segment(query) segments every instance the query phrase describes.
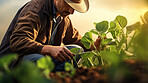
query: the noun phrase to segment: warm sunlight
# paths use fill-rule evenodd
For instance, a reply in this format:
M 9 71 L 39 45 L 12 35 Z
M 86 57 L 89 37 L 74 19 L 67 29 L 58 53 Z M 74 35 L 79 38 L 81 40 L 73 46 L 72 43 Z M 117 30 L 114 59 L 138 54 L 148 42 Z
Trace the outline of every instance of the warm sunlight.
M 89 30 L 94 28 L 93 22 L 99 22 L 104 20 L 111 21 L 118 15 L 122 15 L 126 17 L 128 20 L 128 25 L 132 24 L 138 21 L 141 21 L 140 16 L 142 16 L 148 9 L 148 3 L 146 3 L 146 0 L 119 0 L 90 0 L 90 7 L 88 12 L 86 13 L 80 13 L 76 11 L 75 11 L 74 15 L 72 15 L 70 16 L 74 27 L 79 30 L 81 35 L 84 35 L 85 32 Z M 0 36 L 0 42 L 4 34 L 13 18 L 19 8 L 29 0 L 10 0 L 1 0 L 0 3 L 1 6 L 0 11 L 0 30 L 1 31 Z
M 0 83 L 148 83 L 148 0 L 30 0 L 0 0 Z
M 128 20 L 128 25 L 133 24 L 136 22 L 140 21 L 141 22 L 140 16 L 144 16 L 143 15 L 148 9 L 148 3 L 145 2 L 145 0 L 119 0 L 121 1 L 117 0 L 91 0 L 90 4 L 90 8 L 88 12 L 84 14 L 82 14 L 78 12 L 76 12 L 76 10 L 74 15 L 71 15 L 72 21 L 73 21 L 73 25 L 79 30 L 82 35 L 87 31 L 93 29 L 94 27 L 93 23 L 95 22 L 99 22 L 105 20 L 110 21 L 114 20 L 117 15 L 121 15 L 126 17 Z

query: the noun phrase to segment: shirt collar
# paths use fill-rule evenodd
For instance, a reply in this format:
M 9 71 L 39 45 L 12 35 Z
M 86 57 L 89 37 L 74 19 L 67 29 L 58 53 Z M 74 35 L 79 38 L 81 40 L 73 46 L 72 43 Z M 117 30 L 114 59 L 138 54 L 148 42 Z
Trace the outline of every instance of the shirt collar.
M 56 10 L 54 4 L 54 0 L 52 0 L 52 4 L 53 16 L 53 21 L 56 22 L 57 15 L 56 14 Z

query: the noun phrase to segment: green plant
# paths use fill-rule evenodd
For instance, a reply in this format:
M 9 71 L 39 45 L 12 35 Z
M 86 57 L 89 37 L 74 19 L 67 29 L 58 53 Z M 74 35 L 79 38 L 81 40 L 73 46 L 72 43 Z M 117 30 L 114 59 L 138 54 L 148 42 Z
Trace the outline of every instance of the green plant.
M 14 54 L 11 54 L 4 56 L 0 58 L 0 83 L 42 83 L 40 82 L 45 83 L 50 83 L 48 82 L 52 83 L 52 81 L 44 77 L 43 73 L 42 75 L 40 69 L 32 62 L 27 61 L 20 63 L 17 67 L 13 68 L 10 69 L 9 66 L 12 61 L 16 59 L 17 59 L 18 55 Z M 44 63 L 41 60 L 37 62 L 39 63 L 38 64 Z M 45 62 L 48 62 L 46 59 Z M 46 64 L 43 64 L 43 65 L 44 66 Z M 49 59 L 49 58 L 50 57 L 46 58 Z M 48 65 L 47 63 L 46 65 Z
M 125 17 L 121 16 L 120 15 L 115 18 L 115 20 L 110 22 L 110 23 L 107 21 L 103 21 L 98 23 L 94 23 L 96 27 L 96 29 L 93 29 L 88 32 L 85 33 L 81 40 L 82 44 L 88 49 L 90 48 L 91 44 L 94 46 L 95 50 L 90 51 L 82 53 L 78 53 L 72 50 L 73 53 L 77 54 L 77 55 L 75 58 L 79 55 L 82 58 L 78 61 L 77 62 L 78 67 L 84 66 L 85 67 L 94 67 L 101 66 L 106 69 L 106 72 L 109 79 L 107 80 L 111 80 L 113 82 L 123 82 L 125 78 L 126 79 L 129 79 L 129 77 L 135 75 L 131 72 L 134 71 L 130 69 L 129 66 L 125 65 L 125 61 L 127 60 L 131 60 L 131 59 L 136 61 L 138 60 L 137 64 L 145 62 L 144 63 L 147 65 L 144 65 L 146 69 L 144 70 L 147 71 L 148 71 L 148 66 L 147 68 L 148 62 L 148 33 L 147 35 L 148 29 L 148 13 L 147 11 L 144 15 L 143 19 L 142 17 L 143 23 L 142 25 L 140 22 L 136 22 L 135 24 L 128 26 L 127 25 L 127 20 Z M 97 35 L 101 40 L 100 48 L 98 51 L 96 48 L 92 37 L 93 35 Z M 107 34 L 111 34 L 113 36 L 110 38 L 105 39 L 104 36 L 105 38 Z M 101 49 L 104 48 L 105 46 L 105 49 Z M 132 81 L 132 79 L 129 80 Z M 132 63 L 127 63 L 130 64 Z M 134 66 L 136 69 L 135 65 Z
M 17 59 L 17 55 L 15 54 L 8 54 L 10 55 L 6 55 L 0 58 L 0 71 L 3 71 L 10 72 L 9 66 L 10 64 L 13 60 Z
M 38 60 L 37 61 L 37 67 L 43 70 L 43 74 L 44 73 L 46 77 L 50 79 L 49 74 L 54 68 L 54 63 L 52 61 L 51 57 L 47 56 L 42 58 Z
M 90 51 L 82 53 L 78 53 L 75 55 L 78 55 L 82 57 L 78 62 L 77 60 L 77 64 L 80 68 L 80 66 L 88 67 L 99 66 L 107 66 L 111 64 L 117 64 L 119 65 L 123 60 L 131 58 L 134 58 L 133 48 L 132 48 L 134 44 L 133 45 L 133 41 L 139 30 L 140 30 L 141 26 L 140 22 L 138 22 L 130 26 L 127 26 L 127 20 L 124 16 L 118 15 L 113 21 L 109 22 L 107 21 L 103 21 L 98 23 L 94 23 L 96 29 L 93 29 L 88 32 L 87 31 L 83 37 L 82 36 L 81 43 L 88 49 L 90 48 L 91 44 L 94 46 L 95 50 Z M 99 39 L 100 37 L 101 39 L 101 43 L 99 47 L 99 50 L 97 50 L 94 44 L 93 35 L 97 35 Z M 106 38 L 107 33 L 108 34 L 110 34 L 113 36 L 110 38 Z M 73 53 L 77 53 L 75 52 L 72 50 Z M 73 58 L 75 59 L 77 56 Z

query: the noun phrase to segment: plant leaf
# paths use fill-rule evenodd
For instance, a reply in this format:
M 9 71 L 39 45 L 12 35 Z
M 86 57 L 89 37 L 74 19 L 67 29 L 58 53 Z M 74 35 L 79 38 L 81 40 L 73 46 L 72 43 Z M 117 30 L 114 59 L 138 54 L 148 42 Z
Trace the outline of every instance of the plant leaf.
M 104 33 L 108 30 L 108 26 L 109 22 L 107 21 L 103 21 L 98 23 L 97 22 L 96 27 L 97 31 L 102 32 L 100 33 Z
M 20 65 L 18 66 L 12 71 L 11 70 L 11 75 L 12 75 L 14 79 L 15 77 L 15 81 L 16 79 L 18 83 L 42 83 L 40 82 L 46 83 L 47 82 L 42 76 L 40 72 L 39 68 L 37 68 L 37 67 L 34 63 L 25 61 L 26 62 L 23 62 L 22 64 L 18 64 Z M 48 82 L 50 82 L 49 80 Z
M 85 35 L 81 38 L 81 42 L 88 50 L 90 48 L 91 44 L 92 43 L 93 43 L 92 37 L 92 33 L 90 32 L 86 32 Z
M 120 28 L 124 28 L 127 24 L 127 19 L 123 16 L 118 15 L 115 19 L 115 21 L 122 27 Z
M 91 29 L 93 30 L 89 31 L 96 35 L 99 35 L 98 31 L 95 29 Z
M 88 58 L 95 56 L 94 55 L 94 53 L 90 51 L 86 52 L 83 53 L 79 55 L 81 56 L 81 57 L 85 59 Z
M 70 71 L 74 69 L 73 65 L 71 63 L 67 62 L 65 64 L 65 71 Z
M 77 48 L 73 48 L 69 50 L 76 55 L 82 53 L 83 51 L 83 49 Z
M 112 41 L 112 39 L 110 38 L 106 38 L 108 39 L 105 39 L 101 42 L 103 45 L 108 43 Z
M 127 33 L 128 34 L 130 34 L 133 30 L 138 29 L 139 30 L 141 25 L 140 22 L 137 22 L 134 24 L 126 27 Z
M 52 61 L 51 57 L 47 56 L 42 58 L 38 60 L 37 61 L 37 66 L 42 69 L 46 71 L 46 72 L 49 71 L 49 74 L 54 68 L 54 63 Z
M 113 21 L 111 21 L 110 24 L 110 28 L 107 30 L 110 32 L 115 30 L 116 26 L 115 22 Z
M 8 54 L 10 55 L 6 55 L 0 58 L 0 68 L 6 66 L 8 67 L 11 62 L 12 61 L 16 59 L 17 59 L 18 55 L 14 54 Z

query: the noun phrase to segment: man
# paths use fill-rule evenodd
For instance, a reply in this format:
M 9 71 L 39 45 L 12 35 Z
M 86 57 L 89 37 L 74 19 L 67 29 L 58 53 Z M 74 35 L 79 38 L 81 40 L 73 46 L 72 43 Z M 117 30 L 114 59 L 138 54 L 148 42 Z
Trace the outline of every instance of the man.
M 86 50 L 80 41 L 81 37 L 78 32 L 75 28 L 73 28 L 70 18 L 67 16 L 74 13 L 74 10 L 76 10 L 83 13 L 87 11 L 89 7 L 89 3 L 88 0 L 31 0 L 31 1 L 25 4 L 17 13 L 15 17 L 9 27 L 4 37 L 0 47 L 0 56 L 3 56 L 9 53 L 16 53 L 20 55 L 18 59 L 24 60 L 28 60 L 36 62 L 36 60 L 37 60 L 46 55 L 48 55 L 52 57 L 55 64 L 60 66 L 60 65 L 66 61 L 70 60 L 74 55 L 74 54 L 64 47 L 60 47 L 61 43 L 64 43 L 65 45 L 72 44 L 76 44 L 81 46 Z M 98 47 L 100 43 L 100 39 L 97 39 L 95 43 L 96 46 Z M 94 49 L 92 45 L 90 49 Z M 61 70 L 59 69 L 57 68 L 57 70 Z

